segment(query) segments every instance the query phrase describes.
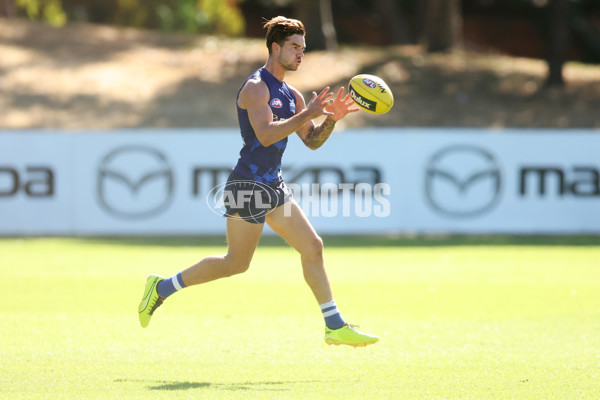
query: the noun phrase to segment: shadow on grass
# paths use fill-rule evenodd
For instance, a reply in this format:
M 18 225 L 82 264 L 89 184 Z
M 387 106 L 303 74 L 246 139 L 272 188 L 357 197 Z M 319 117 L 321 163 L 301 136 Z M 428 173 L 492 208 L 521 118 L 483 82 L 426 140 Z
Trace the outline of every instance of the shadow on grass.
M 163 391 L 172 391 L 187 390 L 201 388 L 207 388 L 213 386 L 213 384 L 206 382 L 190 382 L 184 381 L 186 382 L 162 382 L 158 384 L 146 387 L 150 390 Z
M 420 247 L 457 246 L 600 246 L 600 235 L 537 236 L 525 235 L 494 235 L 484 236 L 480 235 L 418 236 L 334 236 L 324 235 L 323 240 L 326 247 Z M 84 243 L 131 246 L 176 247 L 226 247 L 226 241 L 224 236 L 206 236 L 164 237 L 92 237 L 75 239 Z M 260 242 L 259 247 L 287 247 L 288 245 L 284 240 L 277 236 L 271 235 L 263 235 Z
M 160 381 L 153 385 L 147 386 L 147 390 L 158 391 L 181 391 L 205 388 L 212 388 L 220 390 L 225 390 L 236 391 L 240 390 L 247 391 L 288 391 L 292 389 L 286 386 L 297 384 L 305 384 L 316 381 L 299 381 L 293 382 L 275 381 L 251 382 L 229 383 L 231 384 L 221 383 L 197 382 L 190 382 L 186 381 L 182 382 L 174 381 Z

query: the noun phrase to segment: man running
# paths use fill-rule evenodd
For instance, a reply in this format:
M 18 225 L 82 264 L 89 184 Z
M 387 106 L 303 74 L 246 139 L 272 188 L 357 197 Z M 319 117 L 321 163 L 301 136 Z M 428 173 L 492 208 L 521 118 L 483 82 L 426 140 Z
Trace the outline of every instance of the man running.
M 287 71 L 296 71 L 302 62 L 305 48 L 305 29 L 301 21 L 278 16 L 263 24 L 267 30 L 266 39 L 269 55 L 265 65 L 250 76 L 244 83 L 238 93 L 237 100 L 238 119 L 244 144 L 239 159 L 230 176 L 224 190 L 224 200 L 245 199 L 242 203 L 234 201 L 225 201 L 227 221 L 227 254 L 206 257 L 194 265 L 169 278 L 153 275 L 148 276 L 143 296 L 138 309 L 141 326 L 147 327 L 154 312 L 170 295 L 186 287 L 245 272 L 249 266 L 266 222 L 272 229 L 300 253 L 304 277 L 321 308 L 325 321 L 325 343 L 364 346 L 379 341 L 377 337 L 360 332 L 344 321 L 335 303 L 325 268 L 323 256 L 323 243 L 283 180 L 281 173 L 281 161 L 289 136 L 295 131 L 309 149 L 317 149 L 329 138 L 337 122 L 348 114 L 359 110 L 341 87 L 335 95 L 326 88 L 318 94 L 313 92 L 311 101 L 307 105 L 301 93 L 283 82 Z M 319 126 L 313 119 L 326 116 Z M 240 191 L 252 196 L 239 195 Z

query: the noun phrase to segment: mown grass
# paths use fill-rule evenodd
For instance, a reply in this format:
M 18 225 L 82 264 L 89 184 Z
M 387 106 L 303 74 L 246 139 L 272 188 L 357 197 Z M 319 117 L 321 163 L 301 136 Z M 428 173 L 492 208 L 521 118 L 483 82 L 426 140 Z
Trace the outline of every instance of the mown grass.
M 323 322 L 317 305 L 302 278 L 298 255 L 278 239 L 265 237 L 247 273 L 178 292 L 159 309 L 147 330 L 138 325 L 136 310 L 146 275 L 153 272 L 169 276 L 206 255 L 225 252 L 223 238 L 56 238 L 0 239 L 0 322 L 0 399 L 137 399 L 141 398 L 274 399 L 327 399 L 331 398 L 378 399 L 499 399 L 598 398 L 600 391 L 600 353 L 597 346 L 600 327 L 600 246 L 596 237 L 567 237 L 325 238 L 327 265 L 336 300 L 345 318 L 365 331 L 379 335 L 382 340 L 374 346 L 358 349 L 325 345 L 322 339 Z

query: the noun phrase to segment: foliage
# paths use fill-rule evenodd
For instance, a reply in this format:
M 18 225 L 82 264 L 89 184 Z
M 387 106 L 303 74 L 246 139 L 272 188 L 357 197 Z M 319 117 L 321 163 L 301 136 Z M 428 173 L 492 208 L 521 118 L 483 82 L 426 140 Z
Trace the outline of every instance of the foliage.
M 63 9 L 61 0 L 16 0 L 15 4 L 19 10 L 23 10 L 30 19 L 35 20 L 42 20 L 53 26 L 61 26 L 65 24 L 67 20 L 67 17 Z
M 245 22 L 238 5 L 244 0 L 117 0 L 113 2 L 97 2 L 90 0 L 16 0 L 17 7 L 32 20 L 42 20 L 54 26 L 62 26 L 69 20 L 81 20 L 85 22 L 92 22 L 173 31 L 212 33 L 236 36 L 244 33 L 245 27 Z
M 208 21 L 212 32 L 219 34 L 223 34 L 232 36 L 236 36 L 242 34 L 245 28 L 245 21 L 243 16 L 238 7 L 238 2 L 241 0 L 198 0 L 198 7 L 203 18 Z
M 193 33 L 206 23 L 203 19 L 199 10 L 196 4 L 196 0 L 180 0 L 182 1 L 168 2 L 164 2 L 156 6 L 155 10 L 159 20 L 161 29 L 169 31 L 174 31 L 178 30 Z
M 150 28 L 157 28 L 167 31 L 181 31 L 191 33 L 213 33 L 234 36 L 242 34 L 245 28 L 243 17 L 238 7 L 239 0 L 123 0 L 119 0 L 117 24 L 121 25 Z

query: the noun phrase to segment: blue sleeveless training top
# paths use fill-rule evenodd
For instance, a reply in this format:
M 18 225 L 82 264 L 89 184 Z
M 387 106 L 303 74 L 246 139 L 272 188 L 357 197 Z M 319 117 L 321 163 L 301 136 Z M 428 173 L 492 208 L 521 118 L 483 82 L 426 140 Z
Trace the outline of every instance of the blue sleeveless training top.
M 267 147 L 263 146 L 259 141 L 250 123 L 247 110 L 239 108 L 236 98 L 236 103 L 241 133 L 244 144 L 240 152 L 240 158 L 232 171 L 243 177 L 265 184 L 275 184 L 282 180 L 281 175 L 281 160 L 288 141 L 287 137 Z M 257 78 L 265 82 L 269 90 L 270 96 L 269 103 L 275 121 L 288 119 L 294 115 L 296 102 L 294 93 L 285 82 L 277 80 L 274 76 L 263 67 L 258 70 L 247 79 Z M 237 97 L 239 98 L 241 87 Z

